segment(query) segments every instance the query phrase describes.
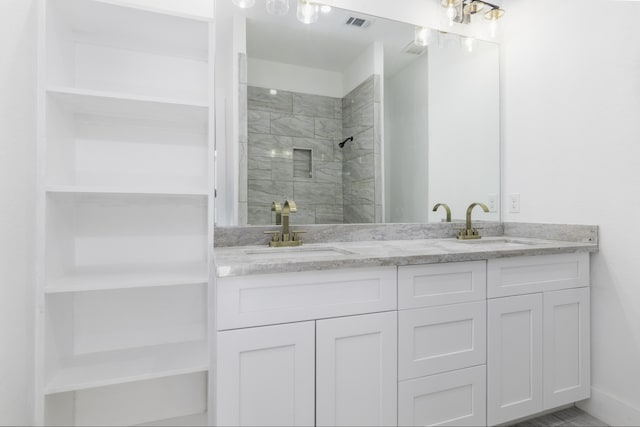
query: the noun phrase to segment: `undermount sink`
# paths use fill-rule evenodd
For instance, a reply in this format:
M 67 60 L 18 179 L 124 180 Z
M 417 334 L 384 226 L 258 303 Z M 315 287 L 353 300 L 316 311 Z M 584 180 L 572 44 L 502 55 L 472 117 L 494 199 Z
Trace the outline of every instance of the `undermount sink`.
M 278 259 L 291 258 L 296 259 L 329 256 L 341 256 L 354 254 L 352 252 L 332 247 L 303 247 L 266 248 L 262 249 L 253 249 L 243 251 L 250 257 L 256 259 Z
M 483 239 L 471 240 L 456 240 L 456 242 L 466 244 L 482 246 L 493 246 L 508 247 L 535 246 L 539 244 L 536 242 L 522 240 L 509 238 L 481 238 Z

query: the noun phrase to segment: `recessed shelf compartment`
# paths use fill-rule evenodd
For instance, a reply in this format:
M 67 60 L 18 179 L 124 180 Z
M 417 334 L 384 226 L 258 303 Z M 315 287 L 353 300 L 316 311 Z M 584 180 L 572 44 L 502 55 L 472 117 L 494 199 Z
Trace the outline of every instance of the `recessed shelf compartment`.
M 45 426 L 77 426 L 100 425 L 118 426 L 133 425 L 206 425 L 207 373 L 202 372 L 155 379 L 48 395 L 45 399 Z
M 83 285 L 77 278 L 88 273 L 87 289 L 105 285 L 113 278 L 113 285 L 118 288 L 132 276 L 140 275 L 143 283 L 150 285 L 156 276 L 161 284 L 166 280 L 165 271 L 175 279 L 175 273 L 171 273 L 172 267 L 189 265 L 204 266 L 208 264 L 207 251 L 208 231 L 206 198 L 199 196 L 134 195 L 111 194 L 55 194 L 49 193 L 47 197 L 47 216 L 46 220 L 47 252 L 46 282 L 48 287 L 71 282 L 81 290 Z M 107 273 L 100 278 L 100 272 Z
M 206 371 L 208 366 L 207 315 L 207 285 L 197 285 L 57 294 L 47 296 L 45 360 L 46 358 L 45 394 L 50 394 L 194 372 Z
M 94 0 L 50 0 L 46 2 L 47 12 L 47 71 L 49 84 L 179 99 L 189 102 L 208 103 L 208 48 L 209 30 L 208 23 L 116 5 Z
M 58 90 L 48 92 L 47 107 L 48 126 L 46 135 L 47 153 L 47 182 L 51 191 L 74 191 L 74 187 L 81 187 L 76 191 L 95 192 L 125 192 L 191 194 L 207 194 L 208 173 L 207 108 L 197 106 L 118 98 L 92 93 L 82 93 Z

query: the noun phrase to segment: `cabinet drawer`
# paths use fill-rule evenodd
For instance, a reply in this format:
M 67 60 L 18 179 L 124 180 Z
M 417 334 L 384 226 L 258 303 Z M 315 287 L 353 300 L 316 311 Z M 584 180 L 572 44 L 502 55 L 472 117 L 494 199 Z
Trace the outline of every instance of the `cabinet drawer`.
M 342 316 L 393 310 L 397 309 L 397 281 L 396 266 L 376 268 L 348 269 L 220 278 L 217 281 L 217 310 L 218 330 L 222 330 Z
M 486 301 L 475 302 L 404 311 L 399 311 L 399 338 L 398 342 L 399 366 L 399 379 L 404 380 L 486 363 Z
M 473 261 L 471 262 L 459 262 L 412 266 L 398 266 L 398 301 L 399 309 L 409 309 L 483 300 L 486 296 L 486 261 Z
M 430 426 L 434 425 L 443 426 L 481 426 L 486 425 L 486 369 L 484 365 L 402 382 L 398 386 L 398 426 Z
M 565 254 L 495 259 L 489 260 L 487 266 L 487 292 L 489 298 L 533 293 L 547 291 L 589 286 L 589 253 L 571 253 Z

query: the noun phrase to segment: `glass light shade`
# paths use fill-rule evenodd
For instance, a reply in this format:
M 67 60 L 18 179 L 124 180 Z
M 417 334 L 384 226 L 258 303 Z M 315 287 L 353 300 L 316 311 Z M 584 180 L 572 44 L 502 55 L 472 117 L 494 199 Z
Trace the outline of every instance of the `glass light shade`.
M 321 9 L 321 12 L 327 14 L 325 13 L 330 13 L 332 9 L 332 7 L 328 5 L 322 5 L 320 9 Z
M 266 0 L 266 11 L 272 15 L 279 16 L 283 16 L 287 14 L 289 10 L 289 0 Z
M 498 8 L 494 8 L 485 13 L 484 18 L 489 21 L 490 35 L 492 38 L 496 36 L 498 20 L 504 15 L 504 10 Z
M 233 4 L 241 8 L 245 9 L 253 7 L 255 4 L 255 0 L 233 0 Z
M 457 17 L 457 12 L 456 7 L 452 2 L 447 8 L 446 14 L 449 21 L 449 25 L 452 26 L 456 17 Z
M 317 22 L 319 17 L 319 5 L 313 3 L 307 0 L 299 0 L 297 8 L 297 19 L 301 22 L 305 24 L 311 24 Z
M 423 46 L 423 47 L 428 45 L 429 37 L 429 29 L 424 27 L 416 26 L 415 29 L 414 37 L 414 41 L 415 45 L 419 46 Z
M 474 39 L 470 37 L 466 37 L 464 40 L 464 43 L 469 53 L 473 52 L 474 44 Z

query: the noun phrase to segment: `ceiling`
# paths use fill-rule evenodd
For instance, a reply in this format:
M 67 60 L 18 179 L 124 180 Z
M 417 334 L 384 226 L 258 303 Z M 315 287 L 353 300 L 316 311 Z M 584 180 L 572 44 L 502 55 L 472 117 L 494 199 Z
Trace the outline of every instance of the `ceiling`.
M 247 17 L 247 53 L 248 57 L 331 71 L 342 72 L 368 47 L 376 40 L 384 45 L 385 69 L 385 76 L 391 76 L 417 58 L 414 54 L 402 53 L 403 49 L 414 40 L 414 25 L 334 8 L 327 14 L 321 13 L 318 22 L 309 25 L 301 23 L 296 19 L 297 1 L 291 0 L 289 13 L 283 17 L 272 16 L 266 12 L 265 0 L 256 0 L 256 6 L 247 10 L 236 8 L 237 12 Z M 352 27 L 345 24 L 349 17 L 365 18 L 370 24 L 365 28 Z

